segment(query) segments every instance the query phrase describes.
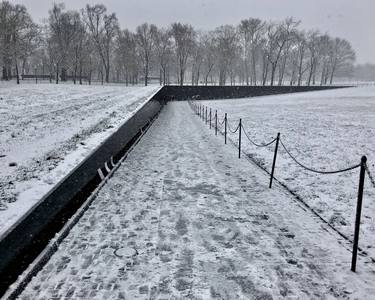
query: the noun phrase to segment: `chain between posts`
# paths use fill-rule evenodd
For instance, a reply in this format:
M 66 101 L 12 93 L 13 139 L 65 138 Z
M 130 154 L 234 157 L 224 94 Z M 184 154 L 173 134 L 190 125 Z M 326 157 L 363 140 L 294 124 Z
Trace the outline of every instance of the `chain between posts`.
M 361 166 L 361 164 L 359 164 L 342 169 L 338 170 L 331 171 L 327 171 L 317 170 L 306 166 L 297 160 L 290 152 L 286 147 L 282 141 L 283 140 L 280 140 L 280 144 L 281 144 L 285 151 L 292 160 L 298 165 L 304 169 L 311 172 L 321 174 L 336 174 L 352 170 L 357 168 Z
M 375 180 L 366 163 L 366 173 L 367 173 L 371 183 L 375 189 Z
M 229 122 L 227 122 L 227 126 L 230 132 L 233 134 L 237 132 L 239 128 L 239 125 L 237 126 L 235 130 L 232 130 Z
M 259 144 L 255 142 L 250 138 L 243 125 L 242 126 L 243 130 L 245 134 L 245 135 L 250 142 L 257 147 L 265 147 L 269 146 L 275 142 L 277 138 L 275 138 L 269 142 L 264 144 Z
M 363 156 L 360 163 L 343 169 L 331 171 L 316 170 L 316 169 L 309 167 L 298 161 L 291 153 L 285 145 L 280 137 L 280 133 L 278 133 L 276 139 L 266 144 L 257 144 L 251 139 L 244 128 L 243 129 L 242 119 L 240 119 L 239 124 L 236 129 L 237 130 L 232 131 L 228 122 L 227 113 L 226 113 L 223 121 L 224 125 L 224 130 L 225 144 L 227 144 L 227 128 L 230 132 L 235 133 L 239 130 L 238 157 L 241 158 L 242 134 L 242 128 L 246 136 L 250 142 L 259 147 L 265 147 L 270 145 L 276 141 L 272 166 L 269 188 L 271 188 L 274 177 L 274 173 L 276 165 L 277 156 L 279 144 L 280 144 L 286 153 L 297 165 L 310 172 L 321 174 L 336 174 L 345 172 L 360 168 L 360 172 L 358 190 L 355 223 L 353 245 L 351 268 L 351 271 L 356 272 L 359 238 L 362 206 L 365 177 L 366 172 L 372 185 L 375 187 L 375 181 L 367 165 L 367 160 L 366 156 Z M 215 112 L 215 135 L 217 135 L 218 122 L 217 113 L 217 109 Z M 205 109 L 205 121 L 207 125 L 207 106 Z M 210 127 L 211 129 L 212 111 L 210 107 Z M 203 109 L 203 115 L 204 113 L 204 107 Z

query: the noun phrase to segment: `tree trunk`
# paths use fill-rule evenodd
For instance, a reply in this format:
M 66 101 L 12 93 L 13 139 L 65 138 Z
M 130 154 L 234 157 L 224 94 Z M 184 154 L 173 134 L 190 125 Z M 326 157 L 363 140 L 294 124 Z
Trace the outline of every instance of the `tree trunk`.
M 267 58 L 266 57 L 265 55 L 263 58 L 263 62 L 262 79 L 262 85 L 265 86 L 267 80 L 268 74 L 268 67 L 269 63 Z
M 246 85 L 249 86 L 249 79 L 250 75 L 249 77 L 249 71 L 248 60 L 249 59 L 245 58 L 245 75 Z
M 59 64 L 57 64 L 56 67 L 56 84 L 60 83 L 59 82 Z
M 145 64 L 145 68 L 144 72 L 145 74 L 144 83 L 146 87 L 148 84 L 148 79 L 149 67 L 149 63 L 148 58 L 146 58 Z
M 20 84 L 19 78 L 19 74 L 18 65 L 16 61 L 15 65 L 16 69 L 16 76 L 17 84 Z
M 274 78 L 276 70 L 276 67 L 277 65 L 273 63 L 271 65 L 271 77 L 270 86 L 273 86 L 274 82 Z
M 310 86 L 311 84 L 311 82 L 313 74 L 314 63 L 311 61 L 310 63 L 309 76 L 308 74 L 307 86 Z
M 79 79 L 79 84 L 82 85 L 82 62 L 80 62 L 80 66 Z
M 330 76 L 330 83 L 332 86 L 335 70 L 336 70 L 336 66 L 334 65 L 333 64 L 332 69 Z
M 278 86 L 281 86 L 282 85 L 285 71 L 286 61 L 287 60 L 286 56 L 285 56 L 282 61 L 281 66 L 279 68 L 279 77 Z
M 184 71 L 182 67 L 180 67 L 180 86 L 183 86 L 184 80 Z
M 256 67 L 256 60 L 255 49 L 252 49 L 251 54 L 252 52 L 252 77 L 253 83 L 256 87 L 257 84 L 257 80 Z
M 7 70 L 5 66 L 3 66 L 2 69 L 2 79 L 4 80 L 8 80 L 7 77 Z
M 67 72 L 66 68 L 62 68 L 61 73 L 61 81 L 65 82 L 66 80 L 67 82 L 66 74 L 67 76 Z
M 76 83 L 77 69 L 78 69 L 77 65 L 75 65 L 75 67 L 73 75 L 73 81 L 75 85 Z
M 105 66 L 105 82 L 108 83 L 109 83 L 110 68 L 108 65 L 106 68 Z

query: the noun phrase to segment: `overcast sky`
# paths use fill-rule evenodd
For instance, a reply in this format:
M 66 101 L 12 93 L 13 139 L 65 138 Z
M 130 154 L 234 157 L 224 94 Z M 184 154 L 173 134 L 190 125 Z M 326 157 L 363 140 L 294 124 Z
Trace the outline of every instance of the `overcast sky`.
M 133 30 L 136 26 L 144 22 L 154 23 L 157 25 L 164 26 L 176 21 L 191 23 L 195 28 L 204 29 L 211 29 L 224 24 L 238 24 L 241 19 L 252 17 L 256 17 L 266 20 L 280 20 L 290 15 L 302 21 L 302 27 L 308 29 L 319 29 L 332 35 L 348 39 L 352 44 L 357 53 L 357 63 L 363 63 L 368 62 L 375 63 L 375 0 L 101 0 L 65 0 L 67 9 L 77 9 L 82 8 L 88 3 L 92 4 L 101 3 L 105 4 L 110 12 L 116 13 L 122 27 Z M 36 21 L 40 21 L 48 16 L 48 11 L 54 2 L 61 2 L 50 0 L 9 0 L 12 2 L 25 4 Z

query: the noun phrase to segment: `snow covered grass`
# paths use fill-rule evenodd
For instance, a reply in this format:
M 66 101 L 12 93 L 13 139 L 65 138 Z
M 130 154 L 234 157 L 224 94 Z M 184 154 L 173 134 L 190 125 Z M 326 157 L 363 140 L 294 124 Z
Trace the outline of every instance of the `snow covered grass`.
M 158 90 L 159 86 L 139 87 L 126 87 L 118 85 L 106 86 L 82 86 L 70 84 L 59 85 L 49 84 L 34 84 L 30 83 L 19 85 L 1 83 L 0 88 L 0 167 L 2 171 L 0 177 L 0 235 L 6 231 L 15 221 L 92 151 L 96 147 L 147 101 L 151 95 Z
M 335 90 L 241 99 L 206 101 L 201 103 L 218 110 L 219 118 L 223 118 L 224 112 L 228 112 L 228 119 L 234 128 L 240 117 L 250 137 L 259 143 L 271 141 L 280 131 L 282 140 L 291 153 L 301 162 L 316 169 L 326 171 L 339 169 L 359 163 L 362 155 L 367 155 L 369 169 L 375 174 L 375 117 L 375 87 L 361 87 Z M 301 168 L 292 161 L 281 146 L 278 155 L 275 177 L 279 179 L 300 196 L 333 226 L 349 237 L 353 237 L 359 173 L 359 169 L 336 175 L 321 175 L 308 172 Z M 375 259 L 375 188 L 371 183 L 366 175 L 364 200 L 362 214 L 362 222 L 360 236 L 360 245 Z M 250 144 L 243 134 L 243 149 L 270 171 L 275 145 L 265 148 L 258 148 Z M 237 135 L 230 134 L 232 140 L 237 141 Z

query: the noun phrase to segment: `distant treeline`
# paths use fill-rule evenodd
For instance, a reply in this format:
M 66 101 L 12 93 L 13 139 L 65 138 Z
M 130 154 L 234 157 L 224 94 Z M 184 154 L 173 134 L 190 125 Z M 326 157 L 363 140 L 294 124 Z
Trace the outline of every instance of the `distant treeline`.
M 375 65 L 373 64 L 362 64 L 354 67 L 354 75 L 353 75 L 356 80 L 363 81 L 370 81 L 375 82 Z
M 49 11 L 49 18 L 42 24 L 36 24 L 24 6 L 2 1 L 0 5 L 0 63 L 3 80 L 24 78 L 40 77 L 49 78 L 55 82 L 70 80 L 77 82 L 96 80 L 137 84 L 142 81 L 146 86 L 150 80 L 156 80 L 162 84 L 204 84 L 285 85 L 293 85 L 332 84 L 336 77 L 350 77 L 353 73 L 355 58 L 355 53 L 349 41 L 331 36 L 316 30 L 307 31 L 300 29 L 300 21 L 289 18 L 279 22 L 264 21 L 256 18 L 241 20 L 237 26 L 225 25 L 218 27 L 211 31 L 201 31 L 188 24 L 174 23 L 166 28 L 160 28 L 153 24 L 144 23 L 138 26 L 134 32 L 121 28 L 115 13 L 108 12 L 104 5 L 88 5 L 79 11 L 73 10 L 66 10 L 64 4 L 54 4 Z

